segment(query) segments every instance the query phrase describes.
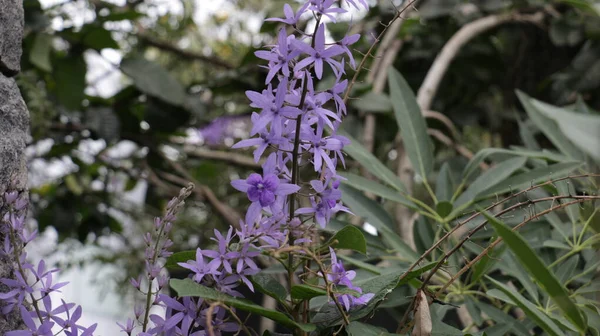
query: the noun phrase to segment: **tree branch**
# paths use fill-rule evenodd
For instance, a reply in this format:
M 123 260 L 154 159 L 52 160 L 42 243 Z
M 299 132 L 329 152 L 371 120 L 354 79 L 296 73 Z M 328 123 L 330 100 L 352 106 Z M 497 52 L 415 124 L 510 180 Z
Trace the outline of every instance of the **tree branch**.
M 445 45 L 434 61 L 427 74 L 418 92 L 417 101 L 422 110 L 429 110 L 440 83 L 450 64 L 464 45 L 475 37 L 495 27 L 507 22 L 528 22 L 536 24 L 540 24 L 544 17 L 544 14 L 540 12 L 530 15 L 524 15 L 515 12 L 507 14 L 492 15 L 481 18 L 465 25 L 459 29 Z
M 235 69 L 235 67 L 219 58 L 202 54 L 197 52 L 194 52 L 182 49 L 168 42 L 160 40 L 148 35 L 143 33 L 140 33 L 135 36 L 145 43 L 149 45 L 175 54 L 181 57 L 189 60 L 206 62 L 216 66 L 228 69 Z

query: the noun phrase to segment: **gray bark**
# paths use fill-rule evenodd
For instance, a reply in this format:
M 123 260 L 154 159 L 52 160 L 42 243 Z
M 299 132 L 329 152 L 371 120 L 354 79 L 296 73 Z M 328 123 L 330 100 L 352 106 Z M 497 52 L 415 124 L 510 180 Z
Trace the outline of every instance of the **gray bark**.
M 27 172 L 24 152 L 29 124 L 29 113 L 14 79 L 13 78 L 20 70 L 21 47 L 24 23 L 23 0 L 0 0 L 0 196 L 8 189 L 25 190 L 27 183 Z M 18 312 L 14 311 L 7 316 L 0 316 L 0 334 L 4 335 L 9 330 L 22 329 L 23 324 Z M 13 277 L 10 261 L 0 257 L 0 278 Z M 7 292 L 7 287 L 0 283 L 0 292 Z M 0 241 L 4 241 L 4 237 L 0 237 Z

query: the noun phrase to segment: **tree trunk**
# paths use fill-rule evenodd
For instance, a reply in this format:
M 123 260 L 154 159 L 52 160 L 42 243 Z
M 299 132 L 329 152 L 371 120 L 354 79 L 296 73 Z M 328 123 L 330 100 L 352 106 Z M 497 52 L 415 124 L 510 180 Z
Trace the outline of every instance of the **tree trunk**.
M 13 77 L 20 71 L 20 60 L 22 51 L 21 47 L 24 23 L 23 0 L 0 0 L 0 196 L 8 189 L 19 190 L 25 190 L 27 185 L 27 176 L 26 161 L 24 153 L 29 123 L 29 113 Z M 0 335 L 4 335 L 8 331 L 22 328 L 23 324 L 20 315 L 16 310 L 7 316 L 0 315 Z M 10 260 L 0 258 L 0 278 L 13 277 Z M 0 283 L 0 292 L 7 292 L 7 287 Z M 0 236 L 0 241 L 4 241 L 4 237 Z

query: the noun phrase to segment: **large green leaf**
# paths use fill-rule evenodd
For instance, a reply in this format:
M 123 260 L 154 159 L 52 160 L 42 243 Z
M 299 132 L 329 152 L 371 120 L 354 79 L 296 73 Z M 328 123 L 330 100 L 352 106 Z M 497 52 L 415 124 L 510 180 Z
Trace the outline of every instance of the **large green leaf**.
M 250 277 L 250 279 L 256 289 L 261 292 L 272 297 L 281 302 L 285 300 L 287 296 L 287 291 L 285 287 L 276 279 L 272 276 L 261 272 L 257 274 Z
M 399 126 L 406 151 L 417 173 L 425 180 L 429 175 L 433 168 L 433 153 L 430 144 L 430 140 L 427 131 L 427 125 L 416 100 L 414 94 L 408 84 L 404 79 L 399 72 L 392 68 L 388 72 L 388 78 L 390 91 L 390 95 L 397 122 Z
M 182 267 L 177 264 L 181 262 L 181 263 L 186 262 L 189 260 L 195 260 L 196 256 L 196 250 L 188 250 L 184 251 L 176 252 L 169 256 L 166 261 L 165 266 L 167 269 L 172 270 L 183 269 Z
M 456 199 L 455 206 L 457 207 L 472 201 L 476 200 L 476 196 L 490 188 L 498 184 L 505 184 L 502 182 L 515 172 L 523 167 L 527 160 L 527 158 L 521 157 L 515 157 L 502 162 L 481 174 L 457 200 Z
M 399 203 L 408 207 L 412 209 L 416 209 L 417 207 L 413 202 L 409 200 L 405 197 L 400 192 L 387 187 L 376 182 L 355 174 L 343 172 L 341 172 L 338 174 L 346 179 L 341 182 L 363 191 L 368 192 L 392 201 Z
M 136 87 L 141 91 L 147 94 L 158 98 L 165 102 L 169 103 L 176 106 L 183 106 L 186 99 L 186 93 L 183 85 L 174 78 L 169 72 L 156 62 L 149 61 L 141 57 L 133 57 L 122 60 L 120 67 L 125 74 L 132 78 Z
M 596 115 L 577 113 L 564 108 L 553 106 L 534 99 L 530 99 L 531 104 L 546 117 L 554 120 L 564 135 L 576 146 L 582 151 L 589 155 L 596 160 L 600 162 L 600 116 Z
M 346 226 L 338 231 L 330 240 L 332 243 L 337 240 L 337 243 L 333 245 L 336 249 L 348 249 L 356 251 L 366 255 L 366 240 L 361 230 L 356 227 L 352 226 Z
M 291 294 L 292 299 L 309 300 L 315 297 L 322 296 L 327 296 L 327 292 L 325 289 L 304 284 L 300 284 L 292 286 L 290 295 Z
M 564 162 L 548 166 L 534 169 L 511 177 L 497 184 L 490 188 L 478 193 L 477 197 L 482 198 L 512 191 L 520 190 L 529 187 L 534 184 L 565 176 L 583 164 L 582 162 Z
M 584 161 L 584 155 L 563 133 L 555 121 L 543 115 L 533 103 L 533 99 L 532 99 L 524 93 L 518 90 L 516 91 L 517 95 L 529 117 L 544 134 L 554 145 L 557 148 L 563 153 L 574 159 L 580 161 Z
M 342 200 L 355 214 L 361 217 L 367 222 L 375 227 L 381 233 L 381 237 L 386 244 L 397 251 L 405 258 L 409 261 L 415 261 L 418 257 L 417 253 L 410 248 L 394 230 L 394 221 L 390 215 L 375 201 L 365 196 L 354 188 L 342 185 Z
M 315 325 L 296 322 L 283 313 L 275 310 L 265 308 L 250 301 L 234 297 L 220 292 L 211 288 L 203 286 L 189 279 L 171 279 L 170 284 L 171 288 L 176 291 L 178 296 L 182 297 L 186 296 L 199 297 L 208 300 L 217 301 L 239 309 L 263 316 L 279 323 L 284 326 L 292 328 L 297 328 L 309 332 L 315 330 Z
M 565 335 L 556 323 L 529 301 L 516 291 L 490 277 L 486 277 L 507 296 L 511 299 L 512 303 L 514 303 L 524 311 L 526 315 L 551 336 Z
M 507 226 L 499 220 L 487 212 L 483 210 L 484 215 L 519 261 L 528 271 L 533 278 L 537 281 L 540 286 L 552 299 L 559 308 L 572 323 L 583 333 L 586 329 L 586 324 L 579 310 L 575 304 L 571 299 L 567 290 L 558 280 L 554 274 L 545 266 L 535 251 L 531 248 L 526 240 L 519 234 L 513 231 Z
M 339 130 L 337 134 L 347 137 L 351 142 L 350 144 L 344 147 L 344 151 L 357 161 L 373 175 L 394 188 L 399 191 L 406 193 L 406 189 L 401 180 L 376 157 L 362 146 L 358 140 L 354 139 L 346 132 Z

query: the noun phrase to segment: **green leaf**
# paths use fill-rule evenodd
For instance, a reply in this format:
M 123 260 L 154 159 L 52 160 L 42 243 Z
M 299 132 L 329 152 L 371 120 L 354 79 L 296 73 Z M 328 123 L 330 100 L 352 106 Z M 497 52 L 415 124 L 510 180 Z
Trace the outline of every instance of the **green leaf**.
M 377 113 L 386 113 L 392 111 L 392 105 L 388 96 L 384 94 L 378 93 L 380 94 L 370 91 L 364 95 L 360 96 L 358 99 L 354 99 L 350 101 L 350 105 L 359 110 L 368 112 Z
M 517 95 L 529 117 L 544 134 L 554 145 L 557 148 L 563 153 L 574 159 L 580 161 L 584 161 L 584 155 L 564 134 L 560 129 L 556 122 L 542 114 L 537 107 L 533 103 L 533 99 L 517 89 Z
M 341 182 L 351 186 L 355 188 L 366 192 L 371 193 L 384 198 L 404 205 L 412 209 L 417 209 L 416 205 L 405 197 L 399 192 L 395 190 L 389 188 L 374 181 L 369 180 L 361 176 L 352 173 L 340 172 L 339 175 L 347 179 Z
M 392 68 L 388 72 L 388 78 L 390 90 L 390 95 L 396 118 L 400 130 L 404 145 L 410 159 L 414 166 L 417 172 L 425 181 L 433 168 L 433 154 L 430 145 L 430 140 L 427 131 L 427 125 L 416 100 L 414 94 L 408 84 L 400 74 L 399 72 Z
M 105 48 L 114 49 L 119 49 L 119 46 L 116 42 L 112 37 L 111 32 L 101 27 L 94 26 L 96 27 L 90 27 L 84 35 L 83 40 L 83 44 L 92 49 L 100 51 Z
M 475 283 L 493 267 L 500 255 L 504 252 L 505 249 L 502 245 L 501 247 L 495 248 L 491 251 L 485 254 L 472 268 L 472 273 L 470 283 Z
M 123 60 L 120 66 L 121 70 L 127 75 L 132 78 L 136 87 L 141 91 L 147 94 L 158 98 L 165 102 L 169 103 L 176 106 L 183 106 L 186 99 L 186 93 L 182 84 L 172 77 L 170 73 L 160 65 L 158 63 L 149 61 L 141 57 L 131 57 Z
M 315 297 L 322 296 L 327 296 L 327 291 L 324 289 L 304 284 L 299 284 L 301 285 L 296 285 L 292 286 L 291 291 L 291 296 L 293 299 L 304 300 L 309 300 Z
M 52 37 L 48 34 L 42 33 L 38 33 L 35 37 L 32 48 L 29 54 L 29 61 L 34 65 L 44 71 L 48 72 L 52 72 L 52 65 L 50 59 L 50 53 L 52 49 Z
M 530 103 L 540 112 L 546 117 L 553 120 L 558 126 L 567 139 L 581 150 L 598 162 L 600 162 L 600 130 L 600 116 L 596 115 L 577 113 L 564 108 L 553 106 L 534 99 L 530 99 Z
M 521 157 L 515 157 L 502 162 L 496 165 L 479 176 L 469 187 L 464 193 L 459 196 L 454 205 L 458 207 L 471 201 L 476 199 L 476 196 L 496 185 L 500 183 L 504 185 L 503 181 L 513 174 L 515 172 L 523 167 L 527 160 L 527 158 Z
M 580 312 L 574 302 L 570 299 L 569 294 L 565 287 L 560 283 L 552 272 L 544 265 L 542 261 L 536 253 L 529 245 L 527 241 L 517 232 L 513 232 L 510 228 L 484 210 L 483 215 L 487 218 L 490 223 L 509 248 L 515 255 L 519 261 L 528 271 L 533 278 L 537 281 L 540 286 L 552 299 L 559 308 L 565 315 L 581 332 L 585 332 L 586 328 L 586 324 Z
M 486 277 L 505 294 L 519 307 L 525 312 L 525 314 L 550 335 L 554 336 L 565 335 L 555 322 L 551 320 L 548 316 L 541 311 L 533 304 L 516 291 L 490 277 Z
M 84 98 L 84 90 L 86 86 L 85 76 L 87 71 L 87 67 L 82 54 L 72 55 L 55 60 L 54 67 L 53 76 L 56 82 L 56 87 L 55 87 L 57 98 L 67 109 L 74 110 L 79 109 Z
M 438 263 L 439 262 L 431 262 L 419 268 L 417 268 L 409 272 L 404 274 L 401 276 L 401 280 L 399 281 L 398 286 L 400 286 L 410 282 L 413 279 L 417 278 L 422 274 L 430 270 L 435 267 Z
M 381 233 L 381 237 L 386 244 L 397 251 L 409 261 L 414 261 L 419 257 L 416 252 L 411 249 L 394 230 L 394 221 L 388 213 L 375 201 L 366 197 L 362 193 L 351 187 L 341 185 L 342 195 L 342 200 L 354 213 L 362 218 L 377 229 Z
M 190 260 L 195 260 L 196 256 L 196 250 L 185 250 L 187 251 L 182 251 L 173 253 L 172 255 L 168 257 L 166 263 L 165 262 L 165 267 L 170 270 L 183 269 L 182 267 L 177 264 L 181 262 L 186 262 Z
M 436 211 L 441 218 L 445 218 L 447 216 L 452 212 L 453 208 L 453 204 L 447 201 L 441 201 L 443 202 L 438 202 L 436 205 Z
M 519 336 L 530 336 L 529 330 L 522 322 L 517 320 L 510 315 L 499 309 L 493 306 L 483 302 L 479 301 L 475 301 L 475 303 L 481 311 L 485 313 L 491 320 L 497 323 L 503 323 L 510 326 L 512 331 Z
M 346 331 L 349 336 L 386 336 L 397 335 L 399 334 L 388 333 L 385 329 L 373 326 L 373 325 L 362 323 L 357 321 L 353 321 L 346 327 Z
M 436 186 L 436 196 L 439 201 L 450 201 L 452 197 L 454 189 L 449 165 L 446 161 L 441 167 L 437 177 Z
M 250 279 L 256 289 L 261 292 L 269 296 L 274 298 L 278 301 L 283 302 L 286 298 L 288 293 L 284 286 L 276 279 L 272 276 L 267 274 L 259 273 L 258 274 L 251 276 Z
M 336 249 L 348 249 L 356 251 L 366 255 L 366 240 L 361 230 L 353 226 L 346 226 L 338 231 L 330 240 L 331 244 L 332 243 L 337 240 L 337 244 L 333 245 Z
M 478 193 L 477 198 L 483 198 L 500 194 L 515 190 L 521 190 L 531 186 L 537 183 L 544 182 L 556 178 L 566 176 L 575 169 L 583 165 L 583 162 L 563 162 L 531 170 L 511 177 L 495 185 L 490 188 Z
M 171 279 L 170 284 L 171 288 L 176 291 L 178 296 L 183 297 L 187 296 L 198 297 L 208 300 L 217 301 L 239 309 L 266 317 L 284 326 L 291 328 L 298 328 L 304 331 L 310 332 L 316 329 L 314 324 L 298 323 L 283 313 L 272 309 L 268 309 L 244 299 L 240 299 L 220 292 L 214 289 L 200 285 L 189 279 Z
M 406 189 L 401 180 L 376 157 L 362 146 L 359 141 L 353 138 L 346 132 L 339 129 L 338 134 L 348 138 L 351 142 L 350 144 L 344 147 L 344 151 L 358 162 L 373 175 L 397 190 L 406 193 Z

